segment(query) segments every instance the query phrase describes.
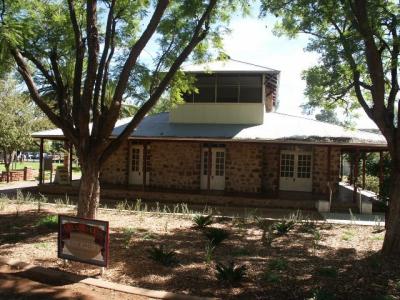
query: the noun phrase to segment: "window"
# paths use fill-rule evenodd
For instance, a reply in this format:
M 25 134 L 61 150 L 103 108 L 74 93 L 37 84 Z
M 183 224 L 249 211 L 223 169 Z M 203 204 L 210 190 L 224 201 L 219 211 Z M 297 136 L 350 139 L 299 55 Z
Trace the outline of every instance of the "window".
M 217 176 L 224 176 L 224 170 L 225 156 L 225 152 L 221 151 L 216 151 L 215 174 Z
M 146 152 L 146 172 L 150 172 L 151 165 L 150 164 L 151 151 L 150 147 L 147 147 Z
M 240 92 L 239 96 L 240 102 L 249 103 L 257 103 L 261 102 L 262 96 L 262 83 L 261 76 L 257 75 L 242 75 L 244 76 L 240 76 Z
M 299 154 L 298 157 L 297 176 L 299 178 L 310 178 L 311 176 L 311 155 L 307 154 Z
M 140 154 L 140 149 L 138 148 L 132 148 L 132 171 L 137 172 L 141 171 L 140 170 L 139 164 Z
M 283 154 L 285 153 L 281 154 L 281 165 L 280 176 L 283 177 L 293 177 L 294 173 L 294 154 Z
M 203 152 L 203 175 L 208 175 L 208 150 Z
M 259 74 L 210 74 L 198 74 L 195 83 L 198 93 L 184 94 L 183 99 L 188 103 L 257 103 L 262 103 L 262 76 Z

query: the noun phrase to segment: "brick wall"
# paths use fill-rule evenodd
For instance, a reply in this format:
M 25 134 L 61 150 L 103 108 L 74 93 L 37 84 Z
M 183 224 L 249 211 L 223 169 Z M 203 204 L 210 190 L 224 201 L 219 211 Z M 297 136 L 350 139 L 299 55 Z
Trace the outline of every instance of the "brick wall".
M 9 176 L 9 180 L 12 181 L 13 181 L 34 180 L 35 176 L 36 174 L 37 176 L 37 172 L 30 168 L 24 168 L 26 169 L 18 170 L 14 170 L 10 171 Z M 2 182 L 6 182 L 7 180 L 7 173 L 4 171 L 2 171 L 0 175 L 0 181 Z
M 128 178 L 128 153 L 129 155 L 128 148 L 129 142 L 125 141 L 121 146 L 115 153 L 110 156 L 104 164 L 100 176 L 100 182 L 115 184 L 127 184 Z
M 328 189 L 327 184 L 328 180 L 334 183 L 334 187 L 339 181 L 340 157 L 340 147 L 331 147 L 330 170 L 330 174 L 328 175 L 328 146 L 314 146 L 313 179 L 313 192 L 319 194 L 319 193 L 324 194 L 328 193 Z
M 255 193 L 261 192 L 262 180 L 263 152 L 263 147 L 261 144 L 237 143 L 228 143 L 226 146 L 226 190 L 229 191 L 248 192 Z
M 251 143 L 226 143 L 226 164 L 225 169 L 226 179 L 225 186 L 226 191 L 235 192 L 257 193 L 262 192 L 277 192 L 279 184 L 279 166 L 280 154 L 278 145 Z M 202 143 L 194 142 L 160 142 L 150 142 L 151 153 L 150 162 L 150 185 L 154 187 L 190 190 L 200 190 L 201 151 Z M 118 151 L 107 160 L 102 170 L 101 177 L 102 182 L 117 184 L 127 184 L 128 178 L 128 142 L 125 142 Z M 328 146 L 315 146 L 313 150 L 313 193 L 324 194 L 328 192 L 327 186 L 328 174 L 327 160 Z M 339 182 L 340 152 L 340 147 L 331 147 L 330 172 L 330 181 L 335 183 Z
M 278 145 L 267 145 L 269 144 L 263 146 L 263 169 L 262 192 L 275 192 L 278 190 L 279 180 L 279 167 L 280 153 Z
M 200 179 L 201 143 L 193 142 L 153 142 L 150 144 L 151 150 L 150 185 L 155 187 L 181 189 L 200 189 Z

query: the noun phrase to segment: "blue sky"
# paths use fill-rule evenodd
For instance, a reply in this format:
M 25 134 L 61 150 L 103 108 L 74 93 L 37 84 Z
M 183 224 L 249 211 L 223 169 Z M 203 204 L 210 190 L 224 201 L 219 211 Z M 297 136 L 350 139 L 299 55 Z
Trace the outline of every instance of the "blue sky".
M 275 19 L 271 17 L 259 19 L 255 11 L 252 16 L 246 17 L 238 16 L 234 17 L 230 25 L 231 33 L 226 35 L 224 39 L 224 44 L 226 53 L 235 59 L 270 67 L 281 71 L 279 95 L 280 106 L 278 111 L 289 114 L 296 115 L 301 115 L 302 111 L 300 105 L 307 101 L 304 95 L 305 81 L 301 80 L 301 75 L 302 71 L 318 63 L 318 54 L 304 51 L 308 38 L 306 35 L 300 35 L 294 39 L 289 39 L 283 36 L 279 37 L 273 34 L 273 30 Z M 367 117 L 363 110 L 359 110 L 360 117 L 356 122 L 358 128 L 376 128 L 375 124 Z

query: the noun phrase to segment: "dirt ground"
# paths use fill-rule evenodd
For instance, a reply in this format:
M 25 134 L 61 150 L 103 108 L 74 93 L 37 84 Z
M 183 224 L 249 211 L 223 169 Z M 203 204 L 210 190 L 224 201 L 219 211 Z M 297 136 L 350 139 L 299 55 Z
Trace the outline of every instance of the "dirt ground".
M 312 224 L 317 227 L 310 231 L 306 223 L 298 223 L 288 234 L 274 237 L 271 247 L 262 242 L 262 232 L 253 218 L 232 219 L 228 218 L 215 220 L 211 227 L 223 228 L 229 232 L 229 237 L 215 248 L 211 262 L 207 263 L 205 259 L 205 249 L 207 240 L 203 232 L 193 228 L 192 216 L 181 215 L 100 210 L 97 219 L 110 221 L 110 264 L 102 278 L 111 281 L 146 288 L 200 296 L 209 296 L 230 299 L 400 299 L 400 259 L 383 260 L 379 253 L 383 241 L 384 233 L 383 229 L 376 226 L 335 225 L 324 223 Z M 0 207 L 0 256 L 16 259 L 47 267 L 53 267 L 88 276 L 99 276 L 99 268 L 71 261 L 66 266 L 57 256 L 56 242 L 57 234 L 54 230 L 37 226 L 39 220 L 49 214 L 74 214 L 73 209 L 59 205 L 42 205 L 40 213 L 35 204 L 17 204 L 13 202 Z M 215 266 L 217 262 L 227 263 L 231 261 L 246 267 L 246 277 L 240 282 L 233 285 L 219 281 L 216 276 Z M 162 245 L 176 252 L 177 263 L 171 267 L 165 267 L 149 258 L 148 249 L 154 245 Z

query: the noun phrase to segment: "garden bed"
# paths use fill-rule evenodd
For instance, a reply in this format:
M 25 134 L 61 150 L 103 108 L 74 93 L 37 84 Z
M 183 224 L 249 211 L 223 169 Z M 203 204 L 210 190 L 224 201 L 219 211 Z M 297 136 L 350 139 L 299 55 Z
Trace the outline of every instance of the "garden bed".
M 400 261 L 383 260 L 378 253 L 382 245 L 384 233 L 383 229 L 375 226 L 336 225 L 312 222 L 298 222 L 286 234 L 280 235 L 270 229 L 266 231 L 263 239 L 263 228 L 269 228 L 268 224 L 253 217 L 236 219 L 224 218 L 215 219 L 208 227 L 219 228 L 230 234 L 207 258 L 206 247 L 209 243 L 204 230 L 193 228 L 193 216 L 188 214 L 164 214 L 159 212 L 149 213 L 138 211 L 130 212 L 119 210 L 99 210 L 98 219 L 110 221 L 110 265 L 103 276 L 105 280 L 147 288 L 201 296 L 212 296 L 224 299 L 236 298 L 247 299 L 303 299 L 307 298 L 322 299 L 393 299 L 386 296 L 400 297 Z M 47 267 L 54 267 L 90 276 L 98 276 L 99 268 L 70 261 L 67 266 L 57 257 L 56 246 L 57 233 L 45 216 L 59 214 L 75 214 L 72 206 L 41 204 L 38 212 L 38 205 L 34 203 L 11 202 L 3 199 L 0 203 L 0 256 L 16 259 Z M 246 268 L 244 278 L 235 283 L 226 282 L 217 279 L 215 266 L 218 261 L 226 265 L 231 261 Z M 171 265 L 165 266 L 149 257 L 149 248 L 161 245 L 175 252 Z

